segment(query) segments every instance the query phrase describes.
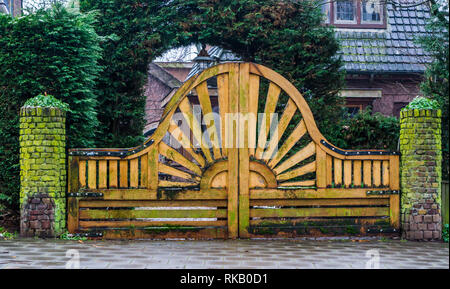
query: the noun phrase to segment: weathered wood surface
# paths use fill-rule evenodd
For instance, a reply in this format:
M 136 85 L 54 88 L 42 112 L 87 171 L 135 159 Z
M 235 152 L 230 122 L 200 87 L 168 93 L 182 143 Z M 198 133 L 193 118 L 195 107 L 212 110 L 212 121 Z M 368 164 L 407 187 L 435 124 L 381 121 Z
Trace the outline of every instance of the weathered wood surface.
M 69 193 L 99 193 L 103 195 L 88 195 L 69 198 L 68 228 L 70 232 L 110 228 L 104 238 L 170 237 L 179 236 L 198 238 L 244 238 L 254 236 L 248 229 L 253 225 L 261 225 L 259 218 L 269 218 L 271 222 L 280 222 L 286 217 L 298 220 L 325 217 L 331 218 L 352 217 L 358 224 L 386 217 L 391 227 L 399 229 L 399 156 L 378 150 L 360 151 L 340 149 L 329 144 L 317 127 L 310 109 L 302 95 L 290 82 L 269 68 L 252 63 L 227 63 L 212 67 L 186 81 L 172 96 L 165 107 L 160 124 L 152 136 L 141 146 L 128 149 L 75 149 L 69 159 Z M 142 230 L 137 233 L 125 230 L 130 226 L 146 226 L 166 227 L 167 232 Z M 218 99 L 214 99 L 207 80 L 216 77 Z M 176 112 L 181 112 L 187 122 L 187 132 L 174 117 Z M 183 232 L 171 230 L 170 226 L 194 226 L 195 230 Z M 181 221 L 176 218 L 214 218 L 210 221 Z M 171 221 L 147 221 L 138 219 L 166 217 Z M 368 194 L 368 190 L 386 192 L 381 195 Z M 279 112 L 278 122 L 274 122 L 270 115 Z M 266 113 L 266 118 L 258 122 L 258 113 Z M 200 105 L 200 115 L 196 115 L 195 105 Z M 221 120 L 214 119 L 212 112 L 217 112 Z M 261 85 L 261 81 L 268 81 L 268 85 Z M 271 128 L 275 132 L 273 137 L 269 132 Z M 104 219 L 99 222 L 88 218 Z M 209 230 L 210 226 L 222 228 Z M 125 219 L 116 222 L 117 217 Z

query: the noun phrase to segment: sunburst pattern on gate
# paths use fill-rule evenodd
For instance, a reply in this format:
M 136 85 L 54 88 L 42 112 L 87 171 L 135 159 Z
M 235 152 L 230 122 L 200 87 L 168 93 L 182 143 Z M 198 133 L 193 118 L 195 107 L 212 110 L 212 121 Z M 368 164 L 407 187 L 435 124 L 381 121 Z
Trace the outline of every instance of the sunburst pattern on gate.
M 241 113 L 240 117 L 247 119 L 248 129 L 242 134 L 239 125 L 244 125 L 229 112 L 229 73 L 224 73 L 204 80 L 187 93 L 175 110 L 167 130 L 167 134 L 159 144 L 160 155 L 166 160 L 159 164 L 159 185 L 163 187 L 171 187 L 175 186 L 188 187 L 199 185 L 203 174 L 215 163 L 227 158 L 227 151 L 230 145 L 243 144 L 239 141 L 227 140 L 227 137 L 243 137 L 244 133 L 248 134 L 248 141 L 245 145 L 249 150 L 249 156 L 252 162 L 257 162 L 273 174 L 276 184 L 281 187 L 306 186 L 315 186 L 315 174 L 316 168 L 315 155 L 316 145 L 307 132 L 307 128 L 300 112 L 293 100 L 276 84 L 256 74 L 250 74 L 248 99 L 249 107 L 247 116 Z M 266 180 L 260 182 L 254 181 L 253 187 L 266 187 L 270 185 Z M 238 124 L 236 132 L 228 131 L 234 128 L 226 122 L 235 120 Z M 225 182 L 215 181 L 216 185 L 220 186 Z

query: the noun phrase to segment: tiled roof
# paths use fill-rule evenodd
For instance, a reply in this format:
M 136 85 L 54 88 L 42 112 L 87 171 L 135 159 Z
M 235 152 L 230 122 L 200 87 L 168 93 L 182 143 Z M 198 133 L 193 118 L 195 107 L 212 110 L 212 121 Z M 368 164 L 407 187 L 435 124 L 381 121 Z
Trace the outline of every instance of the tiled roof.
M 363 30 L 353 31 L 350 29 L 336 29 L 337 38 L 341 40 L 341 49 L 339 52 L 344 62 L 344 68 L 351 73 L 376 72 L 403 73 L 423 73 L 425 68 L 424 63 L 429 62 L 429 58 L 421 47 L 414 40 L 425 32 L 425 22 L 430 16 L 428 7 L 424 5 L 412 7 L 394 9 L 393 5 L 387 4 L 388 24 L 387 29 L 373 29 L 368 32 Z
M 336 28 L 336 35 L 341 43 L 341 50 L 337 53 L 342 57 L 344 64 L 344 68 L 350 73 L 423 73 L 425 69 L 424 63 L 431 61 L 424 51 L 414 40 L 425 32 L 425 25 L 426 19 L 430 17 L 429 7 L 425 5 L 401 8 L 394 8 L 391 4 L 387 4 L 387 29 L 346 29 Z M 217 60 L 217 62 L 239 61 L 240 59 L 229 51 L 217 47 L 213 47 L 208 50 L 209 55 Z M 199 72 L 199 66 L 196 62 L 188 75 L 187 79 Z

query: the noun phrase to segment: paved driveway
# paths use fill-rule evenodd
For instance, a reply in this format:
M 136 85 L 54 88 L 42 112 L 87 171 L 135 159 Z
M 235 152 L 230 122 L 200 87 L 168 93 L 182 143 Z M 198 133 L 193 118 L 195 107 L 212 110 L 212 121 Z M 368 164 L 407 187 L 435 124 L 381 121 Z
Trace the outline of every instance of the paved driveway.
M 364 268 L 449 268 L 449 244 L 434 242 L 417 242 L 369 240 L 360 241 L 342 240 L 248 240 L 204 241 L 83 241 L 85 242 L 53 240 L 18 239 L 10 241 L 0 241 L 0 268 L 62 268 L 79 266 L 81 268 L 183 268 L 187 269 L 210 268 Z

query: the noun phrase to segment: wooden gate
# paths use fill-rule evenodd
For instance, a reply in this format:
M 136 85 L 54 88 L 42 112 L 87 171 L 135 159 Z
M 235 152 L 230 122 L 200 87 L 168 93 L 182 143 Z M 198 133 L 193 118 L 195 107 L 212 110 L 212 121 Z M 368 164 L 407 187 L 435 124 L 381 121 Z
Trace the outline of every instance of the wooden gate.
M 295 87 L 283 77 L 269 68 L 252 63 L 225 63 L 210 68 L 186 81 L 172 97 L 166 107 L 159 126 L 150 138 L 141 146 L 129 149 L 70 149 L 68 208 L 68 228 L 71 233 L 85 233 L 93 237 L 116 238 L 206 238 L 291 237 L 314 234 L 361 234 L 398 231 L 399 225 L 399 157 L 397 153 L 377 150 L 360 151 L 339 149 L 328 142 L 319 131 L 306 101 Z

